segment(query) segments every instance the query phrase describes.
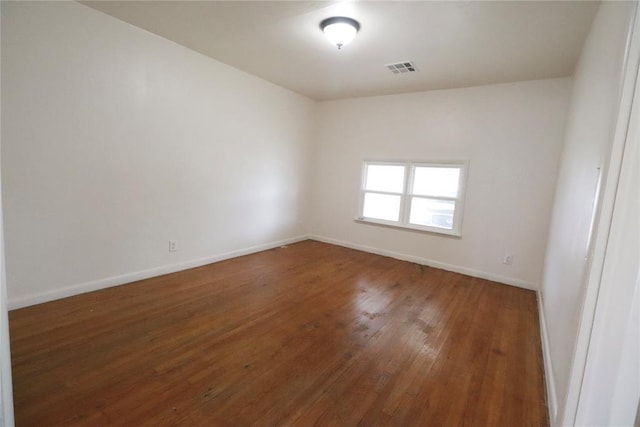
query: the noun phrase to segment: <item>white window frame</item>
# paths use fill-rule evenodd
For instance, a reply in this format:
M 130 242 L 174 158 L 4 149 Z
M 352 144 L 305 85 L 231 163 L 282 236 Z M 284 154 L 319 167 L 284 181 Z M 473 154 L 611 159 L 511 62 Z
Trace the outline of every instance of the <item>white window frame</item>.
M 365 160 L 362 167 L 358 213 L 356 218 L 358 222 L 382 225 L 460 237 L 462 233 L 462 221 L 466 189 L 466 184 L 469 161 L 435 161 L 415 162 L 393 161 L 373 161 Z M 458 193 L 455 197 L 433 196 L 413 195 L 413 184 L 415 171 L 417 167 L 447 168 L 456 167 L 460 169 Z M 411 224 L 409 220 L 411 204 L 414 197 L 432 200 L 454 201 L 455 205 L 453 217 L 453 225 L 452 229 Z M 365 190 L 367 171 L 368 165 L 399 166 L 404 166 L 404 185 L 402 193 Z M 365 193 L 400 195 L 400 204 L 399 221 L 394 221 L 363 217 Z

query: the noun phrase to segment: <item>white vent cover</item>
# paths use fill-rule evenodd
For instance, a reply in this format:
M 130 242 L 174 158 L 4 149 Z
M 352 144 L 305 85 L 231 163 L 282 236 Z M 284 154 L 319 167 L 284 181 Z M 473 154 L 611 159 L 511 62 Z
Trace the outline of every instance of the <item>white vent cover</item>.
M 416 72 L 417 70 L 414 64 L 410 61 L 404 61 L 399 63 L 387 64 L 385 65 L 389 70 L 395 74 L 405 73 L 412 72 Z

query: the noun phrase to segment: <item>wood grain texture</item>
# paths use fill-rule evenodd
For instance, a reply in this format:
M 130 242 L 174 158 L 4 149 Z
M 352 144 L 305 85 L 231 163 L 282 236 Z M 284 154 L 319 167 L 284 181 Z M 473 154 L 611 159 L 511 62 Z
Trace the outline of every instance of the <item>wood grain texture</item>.
M 9 312 L 17 426 L 170 426 L 479 426 L 547 426 L 536 300 L 533 292 L 441 270 L 313 241 L 305 242 L 159 277 Z

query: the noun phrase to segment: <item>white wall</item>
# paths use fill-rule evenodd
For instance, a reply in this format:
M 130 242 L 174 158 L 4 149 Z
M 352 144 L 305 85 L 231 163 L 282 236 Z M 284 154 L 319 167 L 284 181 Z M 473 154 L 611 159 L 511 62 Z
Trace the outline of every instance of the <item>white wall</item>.
M 2 7 L 2 113 L 2 171 L 9 303 L 13 308 L 163 272 L 197 262 L 204 263 L 224 254 L 300 236 L 306 229 L 303 210 L 315 103 L 308 99 L 223 64 L 75 2 L 7 2 Z M 168 240 L 177 240 L 178 252 L 168 253 Z
M 640 16 L 636 7 L 629 36 L 620 104 L 602 200 L 591 264 L 586 285 L 578 335 L 571 370 L 571 375 L 562 424 L 627 426 L 636 425 L 640 420 L 637 409 L 640 403 L 640 197 L 640 82 L 638 73 L 640 62 L 640 34 L 636 30 L 640 25 Z
M 0 199 L 0 427 L 14 427 L 13 397 L 12 392 L 12 379 L 10 349 L 6 284 L 3 225 L 3 218 L 2 204 Z M 1 75 L 1 59 L 2 55 L 0 53 L 0 77 Z M 2 116 L 0 107 L 0 130 Z M 0 1 L 0 14 L 3 7 Z M 1 145 L 1 134 L 0 136 L 0 147 Z M 1 34 L 0 36 L 0 46 L 1 44 Z
M 635 103 L 634 125 L 626 145 L 609 239 L 589 350 L 576 421 L 577 425 L 633 426 L 640 395 L 640 164 L 640 100 L 640 86 L 638 86 Z
M 557 402 L 551 402 L 551 420 L 555 424 L 556 411 L 561 414 L 565 405 L 571 365 L 583 300 L 590 255 L 590 235 L 594 218 L 594 205 L 597 201 L 598 175 L 606 176 L 606 166 L 609 158 L 619 103 L 624 54 L 632 3 L 603 2 L 596 16 L 590 33 L 586 41 L 575 75 L 565 143 L 555 198 L 546 257 L 542 291 L 542 314 L 548 326 L 548 335 L 545 339 L 547 361 L 552 371 L 547 373 L 551 394 L 557 396 Z M 601 187 L 607 186 L 603 181 Z
M 402 254 L 404 258 L 535 289 L 540 282 L 557 170 L 562 146 L 571 79 L 552 79 L 459 89 L 324 102 L 318 106 L 318 138 L 314 150 L 315 175 L 311 233 L 333 241 L 340 241 L 355 247 L 366 247 L 382 253 Z M 389 228 L 354 222 L 357 213 L 362 163 L 364 159 L 385 160 L 469 160 L 470 164 L 461 238 Z M 514 254 L 512 266 L 501 263 L 506 253 Z

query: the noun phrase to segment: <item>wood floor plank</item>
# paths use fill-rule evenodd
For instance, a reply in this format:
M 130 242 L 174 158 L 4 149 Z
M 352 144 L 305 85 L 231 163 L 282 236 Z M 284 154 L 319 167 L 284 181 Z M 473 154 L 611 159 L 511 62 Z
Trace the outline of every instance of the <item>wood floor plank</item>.
M 10 312 L 15 411 L 18 426 L 315 426 L 350 426 L 547 425 L 537 307 L 533 292 L 441 270 L 314 241 L 305 242 Z

